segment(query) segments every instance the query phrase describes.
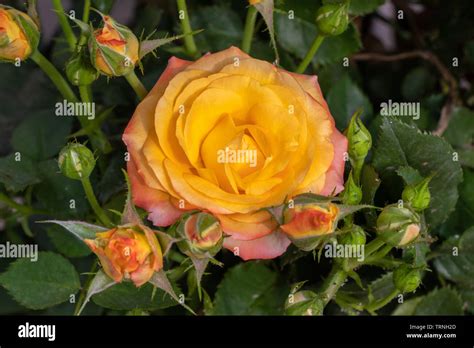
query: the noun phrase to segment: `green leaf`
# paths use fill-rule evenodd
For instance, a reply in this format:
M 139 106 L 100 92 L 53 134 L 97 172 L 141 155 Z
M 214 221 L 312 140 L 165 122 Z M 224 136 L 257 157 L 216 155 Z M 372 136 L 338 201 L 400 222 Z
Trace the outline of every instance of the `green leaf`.
M 392 118 L 383 117 L 380 132 L 375 147 L 373 158 L 373 165 L 382 176 L 392 174 L 401 167 L 409 166 L 417 170 L 424 177 L 434 174 L 429 186 L 431 197 L 430 207 L 425 212 L 428 225 L 434 227 L 445 221 L 454 208 L 458 199 L 458 185 L 462 179 L 462 172 L 459 162 L 453 160 L 453 149 L 446 141 L 439 137 L 422 133 L 417 129 Z
M 350 3 L 349 9 L 349 13 L 353 15 L 362 15 L 370 13 L 374 11 L 386 1 L 384 0 L 355 0 L 351 1 L 345 0 L 323 0 L 322 3 L 325 4 L 342 4 L 346 2 Z
M 141 60 L 144 57 L 148 54 L 153 52 L 159 47 L 170 43 L 174 41 L 186 37 L 184 36 L 195 35 L 199 33 L 203 31 L 202 30 L 198 30 L 192 32 L 188 34 L 176 35 L 177 36 L 166 37 L 158 39 L 155 39 L 145 40 L 140 43 L 140 51 L 139 56 Z
M 314 20 L 311 22 L 297 16 L 295 12 L 295 18 L 290 19 L 287 13 L 277 9 L 274 14 L 275 26 L 277 41 L 283 49 L 289 52 L 300 59 L 304 58 L 308 50 L 318 33 Z M 356 52 L 361 48 L 361 44 L 358 32 L 353 25 L 350 25 L 346 31 L 341 35 L 325 38 L 313 60 L 312 63 L 324 65 L 336 62 L 342 63 L 342 59 Z
M 423 300 L 423 296 L 419 296 L 405 301 L 401 304 L 393 311 L 391 315 L 396 316 L 411 316 L 415 313 L 417 305 Z
M 375 195 L 381 183 L 379 176 L 372 166 L 368 165 L 364 165 L 361 175 L 361 185 L 363 194 L 362 203 L 372 205 L 374 204 Z M 364 213 L 368 223 L 374 225 L 377 217 L 376 212 L 372 209 L 366 209 Z
M 21 160 L 16 162 L 16 154 L 12 154 L 6 157 L 0 158 L 0 182 L 4 184 L 7 190 L 14 192 L 18 192 L 23 190 L 29 186 L 40 182 L 41 178 L 38 176 L 36 167 L 32 160 L 25 156 L 20 156 Z
M 404 100 L 411 101 L 418 101 L 429 93 L 434 87 L 436 83 L 436 76 L 427 68 L 423 66 L 419 66 L 410 71 L 404 78 L 402 85 L 402 95 Z
M 401 167 L 397 170 L 397 174 L 402 177 L 406 184 L 408 185 L 412 185 L 417 183 L 424 179 L 423 178 L 419 173 L 418 170 L 415 169 L 409 166 L 403 166 L 405 167 Z
M 472 145 L 474 138 L 474 112 L 466 108 L 462 107 L 458 107 L 453 110 L 449 124 L 448 128 L 446 130 L 443 135 L 446 140 L 456 147 L 460 147 L 464 145 Z M 473 152 L 471 148 L 471 153 Z
M 20 124 L 13 133 L 11 141 L 13 149 L 36 160 L 44 160 L 58 153 L 66 142 L 66 139 L 71 130 L 73 117 L 57 117 L 52 110 L 43 110 L 35 113 Z
M 59 252 L 67 257 L 72 258 L 76 258 L 88 256 L 91 252 L 90 248 L 84 243 L 79 239 L 70 233 L 67 232 L 59 226 L 50 226 L 47 230 L 47 234 L 49 238 L 53 244 Z
M 39 252 L 37 262 L 31 262 L 30 259 L 20 259 L 12 263 L 6 272 L 0 275 L 0 285 L 6 288 L 16 301 L 27 308 L 34 309 L 44 309 L 58 304 L 67 301 L 71 295 L 75 294 L 80 288 L 79 276 L 70 262 L 60 255 L 50 252 Z
M 50 220 L 45 220 L 40 223 L 53 223 L 61 226 L 81 240 L 88 239 L 96 239 L 96 233 L 101 232 L 107 231 L 107 228 L 101 226 L 95 225 L 81 221 L 76 221 L 68 220 L 70 221 Z
M 385 298 L 391 294 L 395 290 L 395 286 L 393 280 L 393 272 L 388 272 L 379 278 L 371 282 L 368 287 L 368 303 L 370 304 L 375 303 Z
M 83 218 L 90 209 L 81 184 L 79 181 L 70 179 L 62 175 L 59 170 L 58 165 L 56 160 L 47 160 L 39 164 L 39 173 L 42 178 L 42 182 L 35 187 L 34 194 L 40 206 L 54 213 L 55 218 Z M 74 205 L 70 204 L 72 199 Z
M 101 270 L 99 270 L 94 277 L 91 282 L 87 291 L 87 293 L 80 309 L 79 310 L 78 315 L 80 315 L 91 298 L 92 296 L 100 293 L 113 286 L 115 282 L 109 277 Z
M 150 284 L 148 283 L 138 288 L 131 282 L 125 281 L 113 286 L 98 294 L 92 296 L 93 301 L 98 305 L 107 308 L 117 310 L 130 310 L 134 309 L 151 310 L 149 311 L 166 308 L 180 304 L 174 300 L 167 294 L 163 290 L 155 288 Z M 175 288 L 175 289 L 179 295 L 181 293 Z M 154 288 L 156 291 L 154 295 L 153 294 Z
M 260 262 L 248 262 L 239 264 L 228 271 L 219 285 L 215 297 L 212 315 L 274 315 L 283 313 L 283 304 L 289 292 L 289 285 L 280 285 L 277 272 L 272 271 Z
M 360 1 L 354 0 L 350 2 L 349 11 L 349 13 L 355 15 L 362 15 L 367 14 L 373 12 L 385 2 L 385 0 L 366 0 Z
M 239 15 L 226 5 L 221 4 L 221 5 L 199 7 L 195 11 L 191 12 L 191 19 L 192 27 L 198 29 L 204 29 L 203 33 L 195 37 L 196 45 L 203 51 L 219 51 L 227 48 L 232 45 L 236 46 L 240 46 L 243 30 L 243 25 Z
M 474 290 L 468 289 L 461 289 L 460 292 L 463 302 L 463 307 L 472 314 L 474 314 Z
M 427 315 L 431 316 L 440 315 L 463 315 L 462 305 L 462 301 L 458 293 L 454 290 L 450 288 L 443 288 L 434 290 L 427 295 L 422 298 L 418 304 L 414 312 L 414 315 Z
M 332 114 L 336 121 L 336 124 L 339 129 L 343 129 L 347 127 L 352 116 L 357 109 L 362 108 L 362 118 L 366 119 L 372 116 L 373 111 L 371 102 L 358 86 L 357 84 L 353 82 L 349 75 L 345 74 L 330 90 L 327 96 L 327 101 Z
M 274 0 L 264 0 L 254 5 L 263 18 L 267 27 L 270 38 L 271 46 L 273 47 L 275 55 L 275 60 L 279 63 L 279 55 L 277 45 L 275 39 L 275 34 L 273 21 L 274 7 Z
M 453 252 L 436 258 L 433 263 L 436 270 L 444 277 L 465 287 L 474 289 L 474 227 L 472 227 L 465 232 L 460 239 L 458 245 L 457 255 L 453 255 Z M 452 242 L 449 240 L 444 243 L 444 249 L 448 250 L 452 250 Z

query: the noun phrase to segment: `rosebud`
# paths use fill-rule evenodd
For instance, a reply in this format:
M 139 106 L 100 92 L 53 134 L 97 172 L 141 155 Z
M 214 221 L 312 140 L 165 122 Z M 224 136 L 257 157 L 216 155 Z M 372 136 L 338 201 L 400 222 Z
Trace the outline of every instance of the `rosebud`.
M 295 203 L 293 207 L 288 206 L 284 208 L 283 217 L 283 225 L 280 226 L 281 229 L 296 246 L 304 250 L 310 250 L 315 248 L 322 237 L 332 234 L 337 226 L 337 220 L 339 212 L 339 208 L 334 204 L 330 202 L 322 202 L 320 203 Z
M 416 290 L 421 283 L 421 272 L 417 269 L 405 264 L 404 264 L 395 269 L 393 276 L 393 281 L 395 286 L 400 292 L 405 293 L 412 292 Z
M 85 56 L 84 52 L 79 52 L 74 55 L 71 58 L 66 64 L 66 74 L 72 85 L 79 86 L 89 85 L 97 79 L 99 75 L 98 71 L 92 66 L 89 59 Z
M 255 5 L 259 4 L 262 0 L 248 0 L 248 1 L 250 5 Z
M 39 29 L 35 22 L 26 14 L 8 6 L 0 5 L 0 61 L 13 62 L 17 59 L 24 61 L 36 50 L 39 42 Z
M 342 34 L 347 28 L 349 23 L 348 8 L 348 4 L 347 2 L 343 4 L 328 4 L 321 6 L 317 12 L 316 17 L 316 23 L 320 33 L 323 35 L 327 35 L 336 36 Z
M 390 246 L 405 246 L 413 241 L 418 237 L 421 228 L 419 215 L 407 207 L 401 208 L 396 205 L 391 205 L 384 208 L 377 219 L 377 232 Z
M 59 167 L 62 173 L 67 177 L 76 180 L 80 180 L 88 178 L 93 170 L 95 166 L 96 161 L 92 152 L 84 145 L 77 143 L 69 143 L 60 152 L 58 161 Z
M 95 240 L 87 239 L 84 241 L 98 257 L 105 273 L 116 282 L 120 282 L 124 279 L 129 279 L 138 287 L 144 284 L 152 277 L 153 273 L 161 270 L 163 263 L 162 251 L 155 233 L 150 229 L 143 225 L 132 226 L 127 225 L 117 227 L 106 232 L 97 233 Z
M 286 301 L 285 306 L 285 311 L 286 315 L 297 316 L 309 316 L 322 315 L 324 307 L 324 303 L 320 297 L 315 293 L 311 291 L 300 291 L 289 295 Z
M 403 189 L 402 195 L 403 201 L 407 202 L 417 211 L 422 211 L 429 206 L 431 197 L 429 189 L 429 183 L 432 177 L 429 177 L 424 179 L 420 182 L 416 184 L 408 185 Z
M 356 225 L 352 225 L 351 227 L 351 231 L 346 233 L 342 234 L 339 240 L 340 244 L 355 245 L 364 245 L 366 242 L 366 236 L 365 232 L 361 227 Z
M 354 205 L 359 204 L 362 199 L 362 191 L 360 187 L 356 184 L 353 178 L 352 171 L 351 171 L 347 180 L 344 187 L 344 190 L 341 195 L 342 195 L 342 199 L 344 204 Z
M 89 48 L 91 59 L 93 66 L 103 74 L 110 76 L 122 76 L 127 74 L 134 70 L 135 66 L 139 59 L 139 41 L 132 31 L 128 28 L 118 23 L 109 16 L 103 15 L 103 27 L 94 31 L 89 40 Z
M 201 212 L 186 216 L 186 217 L 181 220 L 177 228 L 178 235 L 184 239 L 177 243 L 180 250 L 188 256 L 203 257 L 212 257 L 221 249 L 223 240 L 223 232 L 219 222 L 215 217 L 210 214 Z
M 360 112 L 356 112 L 352 117 L 346 132 L 345 132 L 349 142 L 348 151 L 351 161 L 358 162 L 363 161 L 367 155 L 372 145 L 372 138 L 370 133 L 364 125 L 360 118 Z

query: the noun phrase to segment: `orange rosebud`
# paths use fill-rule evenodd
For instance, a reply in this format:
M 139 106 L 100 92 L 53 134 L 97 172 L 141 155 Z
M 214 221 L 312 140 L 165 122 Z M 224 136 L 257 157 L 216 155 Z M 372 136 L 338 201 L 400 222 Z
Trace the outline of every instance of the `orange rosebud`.
M 250 5 L 255 5 L 259 4 L 262 0 L 248 0 Z
M 139 59 L 139 42 L 137 38 L 130 29 L 118 23 L 109 16 L 102 15 L 104 26 L 100 29 L 95 30 L 89 41 L 89 47 L 92 64 L 102 73 L 108 76 L 122 76 L 127 74 L 133 70 Z
M 197 257 L 212 257 L 220 250 L 222 246 L 223 232 L 219 221 L 210 214 L 202 212 L 200 212 L 188 216 L 181 221 L 177 228 L 178 234 L 184 239 L 178 243 L 178 246 L 183 253 Z
M 146 283 L 152 277 L 153 273 L 160 270 L 163 265 L 162 251 L 155 233 L 150 229 L 142 224 L 137 226 L 120 226 L 106 232 L 97 233 L 95 240 L 86 239 L 85 242 L 98 257 L 102 265 L 104 272 L 116 282 L 121 282 L 124 278 L 132 280 L 134 284 L 138 287 Z
M 37 47 L 39 40 L 39 29 L 32 19 L 24 13 L 7 6 L 0 6 L 0 61 L 12 62 L 19 58 L 21 61 L 26 60 Z
M 295 245 L 305 250 L 309 250 L 314 248 L 314 241 L 323 236 L 333 233 L 335 229 L 339 213 L 339 209 L 334 203 L 321 203 L 317 204 L 296 204 L 293 208 L 287 207 L 284 212 L 284 224 L 279 227 L 285 232 Z

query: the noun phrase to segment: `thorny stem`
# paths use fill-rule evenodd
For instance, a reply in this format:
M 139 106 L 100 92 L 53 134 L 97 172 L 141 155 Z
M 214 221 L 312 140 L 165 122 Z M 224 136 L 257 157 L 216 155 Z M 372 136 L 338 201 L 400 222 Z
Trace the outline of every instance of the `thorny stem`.
M 59 22 L 60 25 L 63 31 L 69 46 L 70 50 L 73 51 L 75 50 L 77 42 L 77 39 L 67 18 L 65 14 L 64 8 L 62 5 L 61 0 L 52 0 L 53 6 L 56 12 Z
M 298 73 L 304 73 L 306 69 L 311 62 L 313 58 L 317 52 L 325 37 L 324 35 L 318 34 L 312 44 L 309 50 L 303 60 L 298 67 L 296 71 Z
M 145 98 L 148 93 L 148 92 L 140 80 L 139 80 L 134 71 L 131 71 L 131 72 L 124 76 L 127 81 L 131 87 L 132 87 L 139 98 L 141 101 Z
M 320 293 L 325 305 L 327 305 L 331 299 L 333 299 L 339 288 L 343 285 L 347 278 L 349 272 L 354 269 L 364 264 L 364 262 L 369 256 L 375 252 L 386 243 L 381 238 L 376 238 L 367 244 L 365 248 L 365 259 L 364 261 L 356 261 L 348 264 L 348 270 L 344 270 L 340 264 L 334 264 L 329 275 L 323 283 Z
M 92 208 L 96 215 L 103 224 L 110 227 L 114 225 L 112 223 L 111 221 L 99 204 L 94 194 L 92 186 L 88 177 L 87 178 L 83 178 L 81 181 L 87 198 Z
M 192 34 L 192 30 L 187 9 L 186 0 L 177 0 L 177 4 L 179 12 L 180 18 L 181 27 L 184 35 L 184 41 L 186 49 L 188 54 L 194 58 L 198 58 L 199 54 L 194 38 Z
M 247 53 L 250 53 L 255 27 L 256 20 L 258 12 L 254 5 L 250 5 L 248 9 L 246 19 L 243 37 L 242 44 L 242 50 Z

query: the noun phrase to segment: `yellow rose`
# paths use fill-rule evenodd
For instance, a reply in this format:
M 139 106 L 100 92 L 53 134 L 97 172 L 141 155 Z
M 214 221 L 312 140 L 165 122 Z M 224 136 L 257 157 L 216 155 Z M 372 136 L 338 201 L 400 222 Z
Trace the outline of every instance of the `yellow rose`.
M 10 7 L 2 6 L 0 4 L 0 61 L 15 61 L 15 59 L 26 60 L 37 47 L 39 39 L 39 33 L 38 28 L 31 18 L 24 13 L 16 10 Z
M 153 89 L 137 108 L 123 136 L 131 157 L 128 167 L 135 204 L 149 211 L 149 218 L 157 226 L 171 225 L 186 211 L 196 209 L 210 212 L 220 220 L 223 231 L 227 234 L 223 245 L 244 259 L 273 258 L 282 254 L 290 243 L 285 233 L 279 230 L 276 222 L 264 208 L 282 204 L 287 199 L 301 193 L 311 192 L 324 195 L 340 192 L 343 188 L 344 153 L 347 148 L 347 140 L 337 129 L 319 87 L 316 76 L 308 76 L 290 73 L 264 61 L 252 58 L 235 47 L 223 51 L 207 55 L 193 63 L 171 57 L 167 68 Z
M 139 226 L 121 226 L 105 232 L 97 233 L 95 240 L 86 239 L 85 242 L 98 257 L 105 273 L 109 276 L 116 282 L 121 282 L 124 278 L 132 280 L 137 287 L 146 283 L 152 276 L 155 271 L 159 271 L 163 265 L 162 251 L 157 238 L 154 232 L 146 226 L 141 225 Z

